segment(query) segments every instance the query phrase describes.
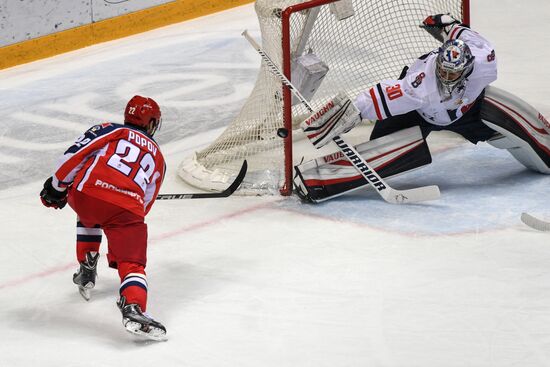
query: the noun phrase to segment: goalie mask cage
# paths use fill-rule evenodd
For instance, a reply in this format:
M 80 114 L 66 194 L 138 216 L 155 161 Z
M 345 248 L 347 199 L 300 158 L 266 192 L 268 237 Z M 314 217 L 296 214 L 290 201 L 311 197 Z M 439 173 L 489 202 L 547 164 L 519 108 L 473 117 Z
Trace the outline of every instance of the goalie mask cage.
M 261 47 L 292 83 L 293 68 L 298 57 L 312 54 L 329 69 L 310 101 L 315 110 L 339 91 L 346 91 L 352 99 L 362 91 L 387 78 L 398 78 L 404 66 L 409 65 L 418 57 L 438 47 L 440 43 L 419 27 L 427 15 L 449 13 L 469 25 L 469 0 L 256 0 L 255 7 L 261 29 Z M 293 100 L 291 93 L 262 61 L 256 83 L 249 97 L 237 116 L 220 136 L 208 147 L 183 160 L 178 169 L 178 175 L 186 182 L 201 189 L 217 191 L 222 190 L 231 182 L 239 170 L 244 159 L 248 160 L 249 170 L 237 194 L 276 194 L 289 195 L 292 191 L 293 157 L 293 130 L 308 114 L 305 107 Z M 277 135 L 278 129 L 284 126 L 288 131 L 288 136 L 283 139 Z

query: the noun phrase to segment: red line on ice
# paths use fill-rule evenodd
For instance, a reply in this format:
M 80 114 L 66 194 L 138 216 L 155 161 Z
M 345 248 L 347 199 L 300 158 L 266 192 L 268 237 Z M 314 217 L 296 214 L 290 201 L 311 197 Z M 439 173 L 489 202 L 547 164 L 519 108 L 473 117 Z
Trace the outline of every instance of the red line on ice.
M 150 239 L 149 243 L 151 244 L 176 236 L 212 225 L 224 220 L 235 218 L 267 207 L 272 202 L 267 202 L 250 207 L 245 209 L 230 213 L 208 220 L 179 228 L 179 229 L 156 236 Z M 56 266 L 40 272 L 28 275 L 18 279 L 14 279 L 0 284 L 0 290 L 17 286 L 39 279 L 59 273 L 63 272 L 73 267 L 77 267 L 76 263 L 70 263 L 64 265 Z

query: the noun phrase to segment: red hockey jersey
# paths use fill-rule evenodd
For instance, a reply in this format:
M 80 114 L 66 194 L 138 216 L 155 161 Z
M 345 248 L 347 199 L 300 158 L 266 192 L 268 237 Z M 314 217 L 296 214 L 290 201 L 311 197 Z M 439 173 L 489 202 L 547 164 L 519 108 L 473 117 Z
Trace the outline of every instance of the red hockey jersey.
M 145 216 L 152 207 L 164 178 L 166 167 L 163 156 L 156 142 L 145 133 L 131 126 L 111 123 L 106 123 L 99 125 L 93 126 L 77 139 L 75 143 L 67 150 L 61 158 L 53 178 L 54 187 L 62 189 L 71 185 L 73 190 L 78 190 L 86 194 L 127 209 L 140 216 Z

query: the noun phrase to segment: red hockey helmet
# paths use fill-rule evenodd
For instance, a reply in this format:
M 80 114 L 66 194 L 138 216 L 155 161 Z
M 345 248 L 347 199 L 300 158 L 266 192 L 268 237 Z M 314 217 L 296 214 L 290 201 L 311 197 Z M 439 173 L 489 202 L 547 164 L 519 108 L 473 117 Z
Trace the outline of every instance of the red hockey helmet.
M 147 133 L 153 136 L 154 134 L 160 126 L 161 122 L 161 112 L 159 106 L 153 99 L 136 95 L 130 99 L 125 109 L 124 118 L 125 124 L 128 124 L 143 128 Z

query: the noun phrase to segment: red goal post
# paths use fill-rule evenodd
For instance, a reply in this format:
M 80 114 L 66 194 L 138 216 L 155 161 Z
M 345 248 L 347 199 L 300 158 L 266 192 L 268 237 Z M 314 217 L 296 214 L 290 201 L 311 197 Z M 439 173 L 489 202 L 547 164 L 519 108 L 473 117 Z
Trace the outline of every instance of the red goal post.
M 255 7 L 260 25 L 263 49 L 296 86 L 295 73 L 302 77 L 308 73 L 299 68 L 305 63 L 314 64 L 313 73 L 323 70 L 322 82 L 314 87 L 304 81 L 305 87 L 315 91 L 308 99 L 315 109 L 342 89 L 352 97 L 382 79 L 397 77 L 404 66 L 410 64 L 418 57 L 438 47 L 439 43 L 418 26 L 427 15 L 449 12 L 466 24 L 470 23 L 469 0 L 256 0 Z M 292 191 L 293 166 L 297 163 L 293 153 L 295 141 L 293 131 L 307 114 L 303 106 L 293 99 L 290 90 L 262 63 L 255 87 L 238 115 L 215 142 L 181 163 L 178 173 L 186 182 L 203 189 L 219 190 L 231 181 L 245 158 L 249 164 L 249 171 L 238 193 L 250 194 L 277 193 L 288 196 Z M 283 139 L 277 136 L 277 130 L 284 125 L 289 135 Z

